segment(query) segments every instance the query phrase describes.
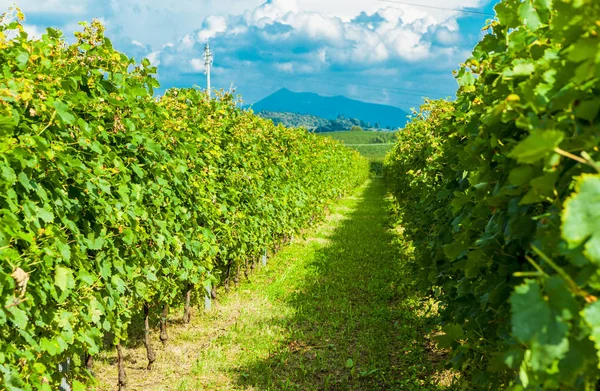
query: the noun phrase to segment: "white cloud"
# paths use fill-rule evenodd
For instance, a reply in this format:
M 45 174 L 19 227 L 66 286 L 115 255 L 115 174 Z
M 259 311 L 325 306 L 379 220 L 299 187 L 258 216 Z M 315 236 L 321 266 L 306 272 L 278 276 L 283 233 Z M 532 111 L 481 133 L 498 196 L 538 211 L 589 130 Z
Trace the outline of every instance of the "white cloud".
M 81 15 L 86 14 L 88 2 L 79 0 L 4 0 L 0 0 L 0 14 L 12 7 L 16 4 L 25 14 L 29 13 L 52 14 L 64 14 Z
M 196 42 L 194 38 L 193 38 L 191 34 L 186 34 L 179 42 L 179 47 L 182 51 L 183 50 L 191 49 L 195 43 Z
M 159 58 L 160 54 L 160 51 L 154 51 L 147 55 L 147 57 L 148 59 L 153 66 L 159 66 L 161 62 Z
M 199 42 L 205 42 L 214 37 L 218 34 L 223 33 L 227 31 L 227 20 L 222 16 L 209 16 L 204 23 L 205 27 L 197 33 L 197 38 Z
M 269 24 L 272 24 L 274 21 L 282 19 L 288 13 L 298 13 L 298 5 L 297 0 L 271 0 L 256 8 L 247 10 L 244 14 L 244 19 L 248 25 L 254 25 L 260 27 L 264 27 Z
M 253 9 L 246 10 L 241 17 L 232 16 L 227 19 L 221 16 L 211 16 L 204 21 L 204 28 L 197 32 L 198 41 L 220 37 L 222 42 L 228 45 L 230 41 L 236 39 L 233 35 L 248 35 L 250 45 L 262 40 L 265 44 L 260 46 L 263 51 L 274 45 L 273 55 L 287 56 L 279 51 L 283 46 L 293 51 L 293 46 L 298 44 L 311 46 L 318 56 L 305 55 L 279 62 L 277 68 L 288 73 L 301 68 L 300 64 L 295 65 L 294 60 L 302 62 L 303 69 L 308 66 L 306 61 L 311 61 L 310 67 L 319 67 L 325 64 L 362 64 L 366 66 L 396 59 L 411 62 L 417 62 L 433 58 L 437 55 L 432 49 L 434 43 L 432 38 L 437 39 L 446 46 L 456 42 L 458 24 L 447 11 L 444 17 L 436 18 L 423 9 L 379 3 L 377 7 L 369 6 L 374 12 L 363 14 L 370 22 L 363 24 L 327 14 L 333 12 L 332 3 L 322 7 L 320 3 L 301 0 L 273 0 Z M 186 35 L 180 45 L 181 50 L 191 49 L 191 40 Z M 350 1 L 348 5 L 362 11 L 358 3 Z M 437 35 L 430 37 L 426 36 L 431 29 L 437 30 Z M 304 10 L 306 5 L 324 13 Z M 336 2 L 337 10 L 343 9 L 341 2 Z M 283 69 L 281 64 L 292 64 L 297 66 L 285 65 Z
M 294 69 L 294 64 L 291 62 L 287 62 L 283 63 L 276 63 L 274 67 L 280 71 L 287 73 L 293 73 Z
M 300 13 L 290 13 L 283 19 L 279 22 L 290 25 L 295 29 L 297 33 L 305 35 L 310 39 L 314 40 L 318 40 L 322 39 L 329 42 L 334 45 L 342 40 L 343 40 L 344 28 L 342 21 L 340 19 L 328 17 L 317 13 L 302 12 Z
M 25 31 L 30 39 L 39 40 L 45 32 L 45 29 L 42 28 L 38 26 L 29 24 L 24 24 L 23 26 Z
M 205 69 L 204 60 L 200 58 L 192 58 L 189 63 L 190 64 L 192 69 L 197 72 L 204 71 Z

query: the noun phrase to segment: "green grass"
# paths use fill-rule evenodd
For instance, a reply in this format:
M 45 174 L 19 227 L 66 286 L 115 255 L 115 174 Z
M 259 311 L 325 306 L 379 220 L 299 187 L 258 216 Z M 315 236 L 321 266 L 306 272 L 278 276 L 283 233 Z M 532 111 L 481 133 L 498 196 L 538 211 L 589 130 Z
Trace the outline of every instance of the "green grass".
M 429 322 L 426 314 L 429 306 L 411 293 L 410 277 L 405 276 L 400 254 L 391 244 L 395 236 L 389 227 L 383 182 L 373 179 L 354 194 L 333 206 L 326 222 L 282 250 L 235 290 L 226 295 L 222 291 L 213 312 L 196 314 L 191 325 L 172 324 L 170 330 L 171 341 L 165 346 L 154 343 L 158 359 L 152 372 L 145 371 L 145 351 L 139 344 L 127 348 L 126 363 L 130 384 L 128 390 L 421 390 L 446 389 L 451 379 L 450 372 L 444 370 L 446 354 L 435 349 L 430 337 Z M 116 375 L 113 352 L 103 352 L 97 361 L 98 389 L 115 389 Z M 152 340 L 158 341 L 157 331 Z
M 394 143 L 395 141 L 395 132 L 389 131 L 341 131 L 337 132 L 331 132 L 317 133 L 320 135 L 330 137 L 340 141 L 346 144 L 355 144 Z

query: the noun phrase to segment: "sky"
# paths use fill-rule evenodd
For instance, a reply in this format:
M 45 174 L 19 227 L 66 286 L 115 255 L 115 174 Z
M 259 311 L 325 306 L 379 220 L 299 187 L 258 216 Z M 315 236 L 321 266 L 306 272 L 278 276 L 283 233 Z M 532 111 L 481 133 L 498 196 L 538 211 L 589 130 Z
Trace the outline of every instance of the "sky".
M 481 30 L 489 16 L 459 12 L 447 9 L 461 9 L 493 14 L 493 0 L 405 0 L 422 6 L 407 5 L 388 0 L 84 0 L 0 0 L 0 13 L 16 3 L 26 15 L 25 28 L 31 36 L 38 37 L 49 27 L 60 28 L 71 40 L 74 32 L 81 29 L 77 22 L 99 18 L 106 27 L 106 35 L 112 40 L 114 47 L 139 61 L 147 57 L 158 69 L 158 78 L 163 89 L 173 87 L 205 86 L 203 51 L 206 42 L 210 42 L 214 57 L 212 72 L 213 87 L 227 89 L 234 88 L 246 103 L 253 103 L 283 87 L 300 92 L 314 92 L 328 96 L 341 95 L 360 100 L 396 106 L 407 110 L 418 106 L 424 96 L 434 98 L 453 97 L 457 86 L 451 72 L 469 57 L 473 48 L 485 33 Z

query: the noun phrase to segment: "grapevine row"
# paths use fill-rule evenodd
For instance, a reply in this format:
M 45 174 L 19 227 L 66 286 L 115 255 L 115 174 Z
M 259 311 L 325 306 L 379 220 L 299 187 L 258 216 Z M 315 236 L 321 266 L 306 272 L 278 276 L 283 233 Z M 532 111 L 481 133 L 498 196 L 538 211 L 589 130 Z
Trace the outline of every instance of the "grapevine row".
M 85 389 L 89 374 L 85 367 L 101 348 L 103 337 L 110 336 L 118 351 L 120 387 L 125 386 L 121 346 L 135 313 L 144 318 L 150 370 L 155 359 L 148 333 L 148 318 L 153 311 L 162 314 L 161 341 L 168 338 L 165 319 L 170 307 L 185 303 L 185 320 L 189 322 L 191 294 L 203 295 L 217 284 L 237 278 L 237 272 L 321 217 L 327 204 L 367 179 L 368 163 L 355 152 L 334 141 L 296 129 L 288 129 L 236 108 L 238 102 L 227 92 L 212 100 L 197 89 L 172 89 L 155 99 L 156 70 L 146 59 L 139 64 L 114 49 L 97 21 L 84 28 L 69 45 L 58 30 L 48 29 L 40 40 L 31 40 L 23 30 L 21 13 L 12 20 L 5 14 L 0 21 L 0 367 L 4 390 L 55 390 L 64 375 L 58 372 L 59 364 L 71 359 L 69 378 L 74 389 Z
M 444 334 L 438 338 L 440 345 L 451 350 L 453 366 L 464 389 L 561 390 L 594 390 L 599 388 L 600 324 L 600 164 L 600 73 L 600 2 L 594 0 L 504 0 L 495 6 L 497 17 L 486 26 L 488 32 L 456 75 L 459 87 L 456 101 L 427 101 L 402 133 L 394 150 L 386 157 L 385 170 L 406 240 L 406 250 L 419 285 L 439 302 L 439 315 Z

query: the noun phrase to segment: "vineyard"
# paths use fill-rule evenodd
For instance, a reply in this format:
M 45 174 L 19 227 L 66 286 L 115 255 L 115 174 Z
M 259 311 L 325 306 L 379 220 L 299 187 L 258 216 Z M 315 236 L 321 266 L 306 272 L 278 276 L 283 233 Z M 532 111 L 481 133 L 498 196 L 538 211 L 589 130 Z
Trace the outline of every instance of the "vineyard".
M 232 93 L 220 92 L 214 100 L 198 88 L 170 89 L 158 97 L 157 69 L 147 59 L 139 63 L 114 49 L 99 21 L 84 25 L 72 44 L 52 27 L 38 40 L 28 38 L 20 11 L 0 18 L 0 368 L 4 390 L 55 390 L 66 381 L 75 391 L 106 383 L 123 390 L 127 385 L 127 371 L 143 353 L 143 367 L 133 376 L 138 384 L 174 387 L 183 390 L 211 389 L 452 390 L 600 390 L 600 27 L 600 3 L 596 0 L 501 0 L 495 7 L 496 15 L 484 28 L 487 33 L 455 75 L 459 86 L 456 100 L 428 100 L 415 111 L 383 162 L 383 178 L 369 178 L 369 161 L 337 140 L 278 125 L 243 109 Z M 222 312 L 193 320 L 194 308 L 221 296 L 218 301 Z M 169 351 L 170 326 L 187 330 L 193 342 L 177 340 Z M 248 276 L 271 255 L 273 262 L 253 282 Z M 170 357 L 176 367 L 166 374 L 158 357 Z M 184 349 L 196 363 L 180 362 Z M 101 376 L 94 380 L 93 365 Z
M 438 337 L 439 344 L 452 350 L 451 365 L 460 372 L 463 389 L 598 390 L 600 346 L 600 236 L 600 165 L 595 161 L 600 159 L 600 2 L 593 0 L 566 1 L 504 0 L 495 7 L 497 16 L 486 28 L 490 30 L 455 76 L 460 86 L 457 101 L 428 101 L 399 135 L 398 143 L 386 159 L 385 170 L 405 239 L 402 243 L 420 286 L 439 302 L 439 314 L 444 333 Z
M 266 254 L 271 254 L 295 234 L 321 219 L 328 204 L 367 179 L 368 162 L 340 143 L 299 130 L 284 128 L 239 109 L 233 95 L 224 92 L 216 99 L 208 99 L 204 92 L 194 89 L 171 89 L 158 99 L 154 95 L 156 70 L 146 59 L 139 64 L 114 49 L 97 21 L 84 28 L 73 44 L 67 44 L 60 31 L 49 28 L 40 40 L 29 39 L 20 21 L 22 14 L 11 20 L 6 13 L 0 23 L 0 262 L 0 370 L 5 390 L 55 390 L 66 375 L 74 390 L 86 390 L 92 363 L 107 337 L 116 349 L 120 389 L 126 385 L 122 345 L 128 338 L 128 328 L 135 315 L 144 322 L 148 370 L 156 360 L 149 334 L 149 317 L 161 313 L 160 341 L 168 340 L 167 319 L 170 307 L 182 309 L 183 320 L 189 322 L 191 301 L 214 295 L 216 285 L 228 285 Z M 69 374 L 57 371 L 70 359 Z

